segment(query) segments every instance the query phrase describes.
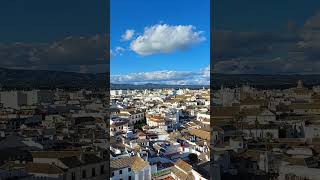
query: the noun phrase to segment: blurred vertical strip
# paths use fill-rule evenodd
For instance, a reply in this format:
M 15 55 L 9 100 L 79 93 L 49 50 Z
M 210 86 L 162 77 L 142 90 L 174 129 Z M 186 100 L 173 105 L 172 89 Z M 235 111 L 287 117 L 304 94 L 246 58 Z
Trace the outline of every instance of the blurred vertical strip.
M 108 172 L 108 178 L 109 180 L 111 176 L 110 163 L 110 127 L 109 129 L 110 122 L 109 124 L 110 118 L 110 0 L 105 0 L 107 1 L 106 8 L 106 34 L 107 41 L 106 39 L 107 44 L 106 55 L 107 64 L 106 77 L 106 102 L 105 102 L 107 114 L 106 112 L 106 118 L 107 124 L 106 122 L 107 128 L 107 132 L 108 130 L 107 137 L 108 141 L 107 146 L 107 154 L 105 157 L 107 158 L 108 164 L 109 165 L 107 169 L 108 169 L 107 174 Z
M 214 60 L 215 62 L 214 56 L 214 52 L 213 47 L 214 49 L 213 43 L 214 45 L 213 33 L 214 29 L 213 24 L 213 4 L 214 6 L 213 0 L 210 0 L 210 129 L 212 132 L 213 126 L 213 119 L 212 121 L 213 113 L 212 107 L 213 109 L 213 101 L 212 103 L 213 97 L 213 87 L 214 81 L 213 83 L 213 78 Z M 213 142 L 212 144 L 214 138 L 212 137 L 210 137 L 210 169 L 213 169 L 214 163 L 214 154 L 212 146 L 213 146 Z M 214 179 L 213 175 L 213 171 L 210 171 L 210 180 L 212 180 Z M 210 136 L 214 135 L 212 134 L 214 133 L 210 133 Z

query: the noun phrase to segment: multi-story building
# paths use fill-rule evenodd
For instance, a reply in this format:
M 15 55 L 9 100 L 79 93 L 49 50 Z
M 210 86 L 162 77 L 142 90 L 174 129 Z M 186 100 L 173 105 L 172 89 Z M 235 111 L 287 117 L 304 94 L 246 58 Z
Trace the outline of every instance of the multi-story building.
M 110 163 L 111 173 L 111 178 L 109 179 L 116 180 L 151 180 L 151 167 L 148 162 L 144 161 L 141 157 L 137 156 L 132 156 L 130 157 L 125 157 L 118 159 L 112 159 Z

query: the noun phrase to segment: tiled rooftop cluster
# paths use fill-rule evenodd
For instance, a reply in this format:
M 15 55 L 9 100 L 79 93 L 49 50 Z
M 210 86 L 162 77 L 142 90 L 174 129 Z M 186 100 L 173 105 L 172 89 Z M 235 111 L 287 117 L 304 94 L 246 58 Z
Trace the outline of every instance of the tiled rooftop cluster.
M 52 179 L 57 180 L 64 179 L 68 180 L 89 179 L 105 179 L 108 177 L 109 165 L 108 153 L 109 149 L 108 142 L 108 113 L 107 109 L 108 105 L 108 97 L 106 92 L 101 90 L 94 91 L 84 90 L 67 90 L 57 89 L 55 90 L 36 90 L 24 91 L 20 90 L 4 91 L 0 92 L 1 105 L 0 112 L 0 179 Z
M 211 101 L 213 104 L 211 122 L 211 152 L 213 176 L 222 179 L 238 178 L 243 179 L 276 179 L 280 180 L 295 179 L 319 179 L 320 168 L 319 161 L 320 112 L 320 92 L 318 86 L 310 87 L 304 86 L 302 81 L 298 81 L 297 86 L 287 89 L 278 89 L 270 90 L 256 89 L 247 85 L 245 86 L 233 88 L 223 87 L 213 92 L 213 96 Z
M 111 168 L 112 174 L 111 179 L 158 179 L 209 179 L 209 171 L 208 167 L 210 158 L 210 115 L 209 111 L 210 107 L 210 91 L 207 89 L 198 89 L 194 90 L 188 89 L 156 89 L 152 90 L 111 90 L 111 107 L 112 111 L 110 124 L 111 140 L 110 147 L 111 145 Z

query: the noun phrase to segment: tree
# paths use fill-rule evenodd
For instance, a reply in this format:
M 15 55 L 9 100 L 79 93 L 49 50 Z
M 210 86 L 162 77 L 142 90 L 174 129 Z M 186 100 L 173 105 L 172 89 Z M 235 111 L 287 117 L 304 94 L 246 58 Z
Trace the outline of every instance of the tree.
M 198 161 L 198 155 L 194 153 L 190 153 L 188 156 L 189 159 L 191 164 L 197 163 Z
M 137 121 L 134 125 L 134 129 L 138 129 L 142 130 L 142 128 L 145 124 L 146 126 L 146 121 L 142 120 L 144 121 Z

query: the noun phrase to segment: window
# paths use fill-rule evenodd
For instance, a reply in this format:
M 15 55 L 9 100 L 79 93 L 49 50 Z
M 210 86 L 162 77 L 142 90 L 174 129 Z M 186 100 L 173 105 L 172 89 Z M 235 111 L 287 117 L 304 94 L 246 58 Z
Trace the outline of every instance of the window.
M 119 174 L 122 174 L 122 170 L 121 171 L 120 169 Z
M 114 172 L 112 172 L 112 178 L 114 176 Z
M 71 174 L 71 178 L 72 180 L 76 180 L 76 177 L 75 172 L 72 172 Z
M 128 168 L 128 172 L 131 172 L 131 168 Z
M 82 178 L 86 178 L 86 170 L 82 170 Z
M 95 177 L 96 174 L 95 169 L 96 168 L 92 168 L 92 177 Z
M 131 180 L 131 176 L 130 177 L 129 175 L 128 180 Z
M 104 174 L 104 165 L 101 165 L 100 168 L 100 174 Z

